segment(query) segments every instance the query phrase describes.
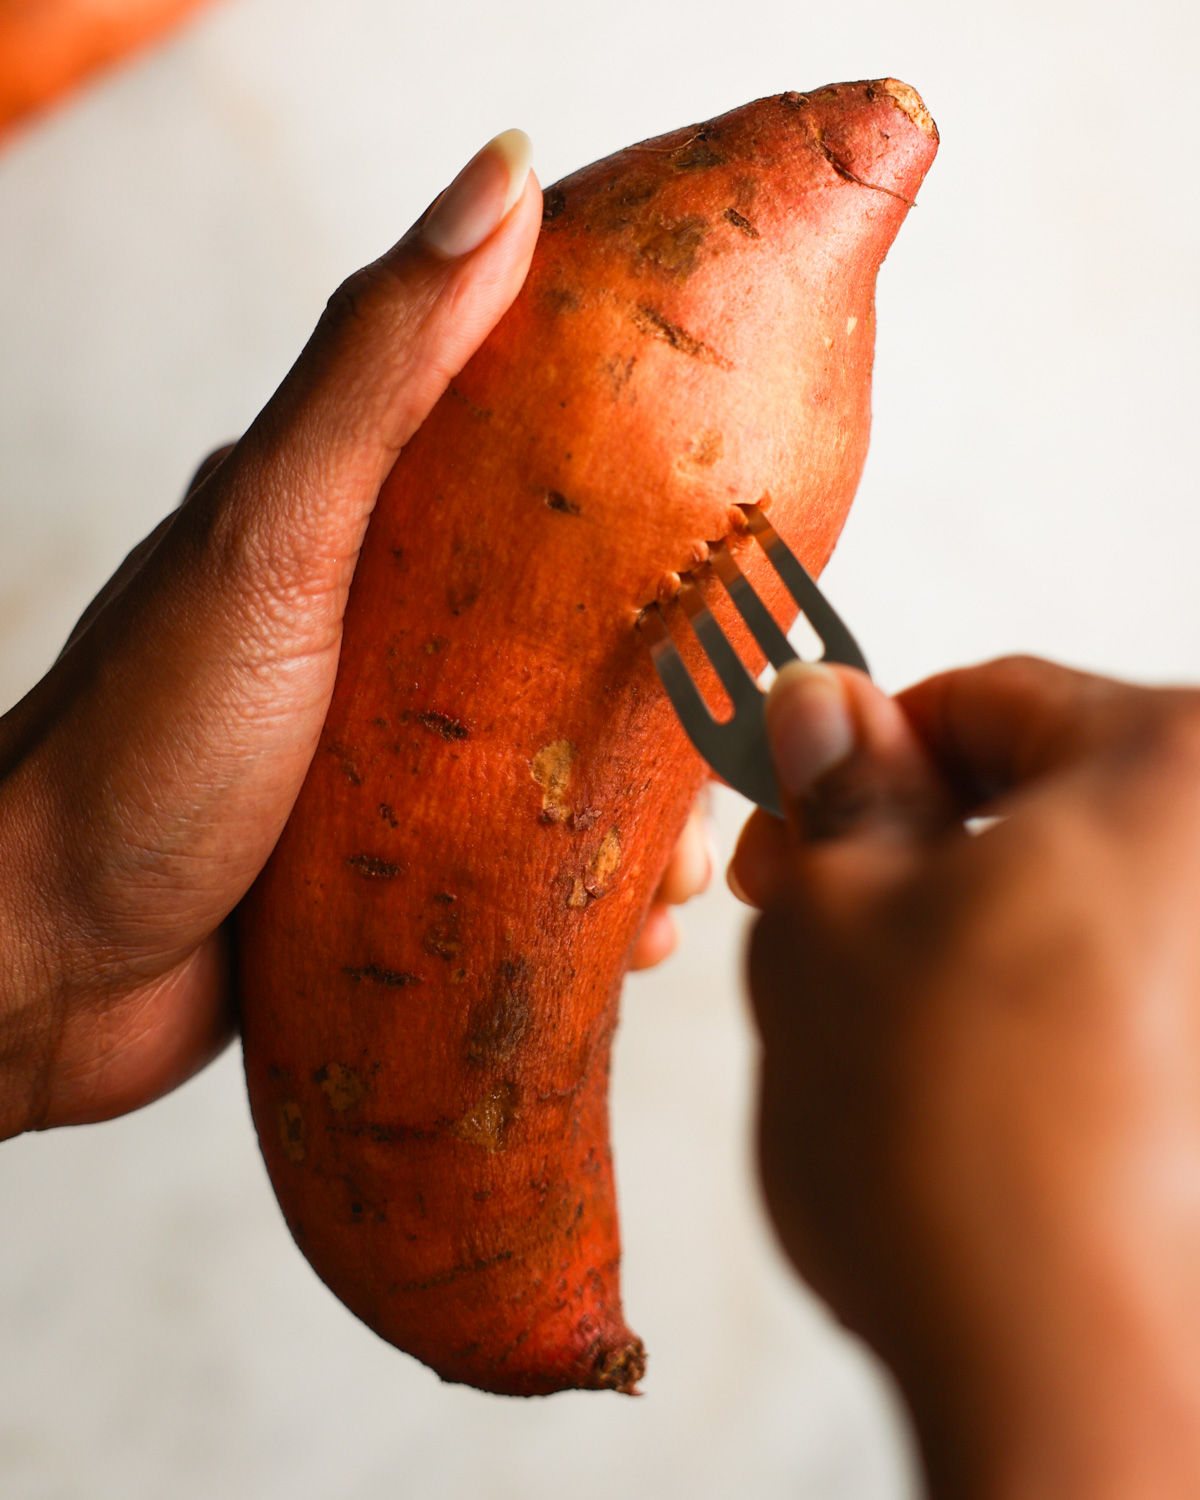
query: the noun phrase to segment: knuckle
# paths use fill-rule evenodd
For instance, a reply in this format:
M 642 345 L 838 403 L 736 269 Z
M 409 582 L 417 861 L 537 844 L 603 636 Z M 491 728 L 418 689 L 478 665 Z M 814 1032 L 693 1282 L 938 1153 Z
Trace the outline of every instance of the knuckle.
M 373 321 L 381 309 L 393 301 L 398 288 L 398 277 L 384 262 L 376 261 L 357 270 L 344 280 L 329 298 L 322 321 L 329 327 L 341 328 Z

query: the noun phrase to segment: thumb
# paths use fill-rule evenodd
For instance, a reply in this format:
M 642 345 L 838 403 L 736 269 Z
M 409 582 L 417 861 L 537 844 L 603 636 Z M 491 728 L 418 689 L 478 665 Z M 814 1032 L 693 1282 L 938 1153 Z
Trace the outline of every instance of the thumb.
M 801 880 L 819 902 L 855 900 L 859 887 L 874 887 L 895 874 L 898 863 L 906 865 L 913 849 L 955 822 L 953 799 L 899 705 L 856 669 L 790 662 L 776 677 L 766 704 L 767 729 L 786 819 L 785 825 L 760 811 L 747 823 L 731 866 L 730 881 L 736 893 L 755 906 L 765 906 L 781 888 Z
M 3 721 L 0 764 L 14 770 L 9 801 L 54 824 L 42 885 L 74 885 L 61 904 L 83 908 L 119 952 L 141 952 L 150 897 L 175 914 L 153 937 L 165 966 L 188 954 L 238 901 L 274 846 L 314 752 L 335 679 L 346 595 L 376 496 L 399 451 L 515 298 L 528 270 L 540 224 L 541 199 L 524 134 L 510 131 L 484 147 L 408 235 L 380 260 L 351 277 L 334 296 L 294 367 L 240 442 L 201 482 L 130 566 L 40 685 Z
M 352 275 L 332 296 L 310 340 L 288 375 L 222 468 L 222 519 L 230 532 L 229 552 L 267 564 L 280 577 L 267 580 L 308 594 L 345 591 L 380 486 L 398 454 L 512 302 L 527 273 L 540 225 L 541 195 L 530 167 L 530 141 L 522 131 L 510 129 L 487 144 L 407 234 L 386 255 Z

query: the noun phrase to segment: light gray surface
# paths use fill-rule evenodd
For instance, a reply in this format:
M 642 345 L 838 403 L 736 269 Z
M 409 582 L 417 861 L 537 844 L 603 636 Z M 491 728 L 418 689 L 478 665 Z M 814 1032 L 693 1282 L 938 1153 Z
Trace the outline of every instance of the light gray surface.
M 939 667 L 1018 647 L 1148 679 L 1200 673 L 1194 451 L 1200 214 L 1191 146 L 1197 13 L 1187 4 L 1011 3 L 989 9 L 953 3 L 650 3 L 406 6 L 394 0 L 237 0 L 32 130 L 0 160 L 0 703 L 12 702 L 42 672 L 92 591 L 173 502 L 196 459 L 247 421 L 286 367 L 338 279 L 396 237 L 480 142 L 512 123 L 532 132 L 544 181 L 632 140 L 779 89 L 891 73 L 919 87 L 943 130 L 943 151 L 881 279 L 874 446 L 858 504 L 825 583 L 889 687 Z M 0 1155 L 0 1492 L 14 1500 L 330 1500 L 686 1496 L 890 1500 L 910 1492 L 893 1411 L 867 1363 L 835 1333 L 778 1262 L 755 1204 L 749 1165 L 750 1043 L 738 987 L 742 919 L 722 892 L 689 913 L 686 950 L 654 976 L 630 983 L 616 1062 L 614 1109 L 629 1315 L 652 1349 L 643 1401 L 585 1394 L 519 1404 L 447 1387 L 373 1338 L 320 1287 L 288 1240 L 256 1153 L 233 1052 L 175 1097 L 118 1124 L 7 1143 Z M 720 805 L 728 843 L 741 813 L 732 797 Z

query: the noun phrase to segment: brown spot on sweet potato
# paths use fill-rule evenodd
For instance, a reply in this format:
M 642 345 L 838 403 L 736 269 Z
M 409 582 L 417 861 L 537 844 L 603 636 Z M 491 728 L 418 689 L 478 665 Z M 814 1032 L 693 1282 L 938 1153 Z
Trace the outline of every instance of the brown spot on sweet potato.
M 760 239 L 760 233 L 753 223 L 733 207 L 728 207 L 723 214 L 723 218 L 747 237 L 753 239 Z
M 462 954 L 463 945 L 457 923 L 445 923 L 432 927 L 427 933 L 423 941 L 424 950 L 430 955 L 449 961 L 458 957 Z
M 459 1119 L 450 1126 L 451 1132 L 461 1140 L 491 1151 L 503 1150 L 505 1135 L 516 1112 L 517 1104 L 517 1090 L 511 1082 L 504 1081 L 488 1092 Z
M 723 437 L 720 431 L 707 429 L 697 433 L 690 443 L 686 459 L 693 465 L 706 468 L 715 464 L 723 456 Z
M 581 507 L 575 502 L 570 500 L 558 491 L 551 490 L 546 492 L 545 499 L 545 505 L 552 510 L 564 514 L 576 516 L 581 514 Z
M 381 803 L 378 810 L 380 818 L 393 829 L 400 825 L 393 809 L 389 804 Z
M 427 711 L 416 714 L 417 721 L 447 741 L 460 741 L 469 737 L 469 729 L 457 719 L 437 711 Z
M 619 829 L 613 825 L 606 833 L 599 848 L 589 864 L 587 875 L 584 881 L 586 892 L 593 897 L 598 897 L 604 894 L 609 887 L 621 861 L 621 843 Z
M 543 816 L 547 821 L 557 822 L 564 820 L 570 813 L 568 794 L 574 764 L 578 752 L 570 740 L 560 739 L 543 746 L 534 756 L 530 764 L 532 780 L 543 790 L 542 808 Z
M 529 1029 L 532 1012 L 532 972 L 527 960 L 517 958 L 502 962 L 496 970 L 488 994 L 472 1007 L 469 1018 L 466 1054 L 468 1061 L 477 1066 L 485 1066 L 509 1058 L 522 1043 Z
M 689 142 L 672 153 L 669 165 L 674 173 L 684 173 L 705 170 L 725 164 L 726 158 L 712 148 L 707 139 L 705 132 L 701 131 Z
M 341 972 L 356 982 L 367 981 L 388 987 L 399 988 L 420 982 L 420 976 L 411 972 L 394 970 L 373 964 L 360 967 L 346 966 Z
M 330 1062 L 317 1070 L 313 1075 L 313 1081 L 317 1083 L 334 1111 L 342 1113 L 352 1108 L 361 1101 L 366 1092 L 366 1084 L 356 1071 L 338 1062 Z
M 369 879 L 389 880 L 397 878 L 403 871 L 403 867 L 399 864 L 384 859 L 372 854 L 361 853 L 347 857 L 346 864 L 358 874 Z
M 553 186 L 543 192 L 543 208 L 542 223 L 548 223 L 559 217 L 566 210 L 566 197 L 564 191 L 559 187 Z
M 629 383 L 637 363 L 637 355 L 625 357 L 618 355 L 605 362 L 604 369 L 609 377 L 613 400 L 617 400 Z M 636 393 L 631 393 L 630 402 L 636 401 Z
M 694 337 L 679 325 L 673 323 L 654 307 L 646 303 L 639 303 L 630 311 L 630 319 L 640 332 L 667 343 L 670 347 L 690 357 L 728 369 L 732 368 L 730 361 L 702 341 Z
M 654 216 L 648 223 L 636 225 L 635 238 L 639 261 L 679 282 L 685 281 L 695 268 L 699 252 L 709 231 L 710 225 L 706 219 L 692 214 L 671 224 Z
M 280 1143 L 288 1159 L 294 1163 L 299 1164 L 305 1160 L 306 1153 L 305 1136 L 305 1124 L 302 1112 L 298 1104 L 290 1101 L 281 1104 L 278 1109 L 277 1122 Z

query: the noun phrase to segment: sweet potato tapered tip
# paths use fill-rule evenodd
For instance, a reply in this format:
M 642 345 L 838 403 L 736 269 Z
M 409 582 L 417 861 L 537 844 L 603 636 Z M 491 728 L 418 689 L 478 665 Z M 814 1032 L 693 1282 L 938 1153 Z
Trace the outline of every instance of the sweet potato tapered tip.
M 240 913 L 239 948 L 248 1087 L 264 1156 L 291 1230 L 320 1276 L 369 1325 L 449 1379 L 515 1395 L 582 1387 L 634 1390 L 645 1358 L 620 1309 L 618 1231 L 607 1113 L 609 1059 L 619 991 L 633 942 L 705 772 L 675 720 L 635 626 L 723 538 L 782 620 L 791 620 L 776 579 L 746 537 L 741 505 L 760 503 L 812 572 L 820 572 L 844 522 L 867 450 L 876 273 L 936 151 L 936 128 L 914 90 L 888 79 L 776 96 L 614 154 L 547 190 L 542 238 L 521 295 L 400 456 L 380 495 L 349 599 L 338 682 L 317 756 L 274 856 Z M 747 658 L 753 653 L 721 598 L 711 602 Z

